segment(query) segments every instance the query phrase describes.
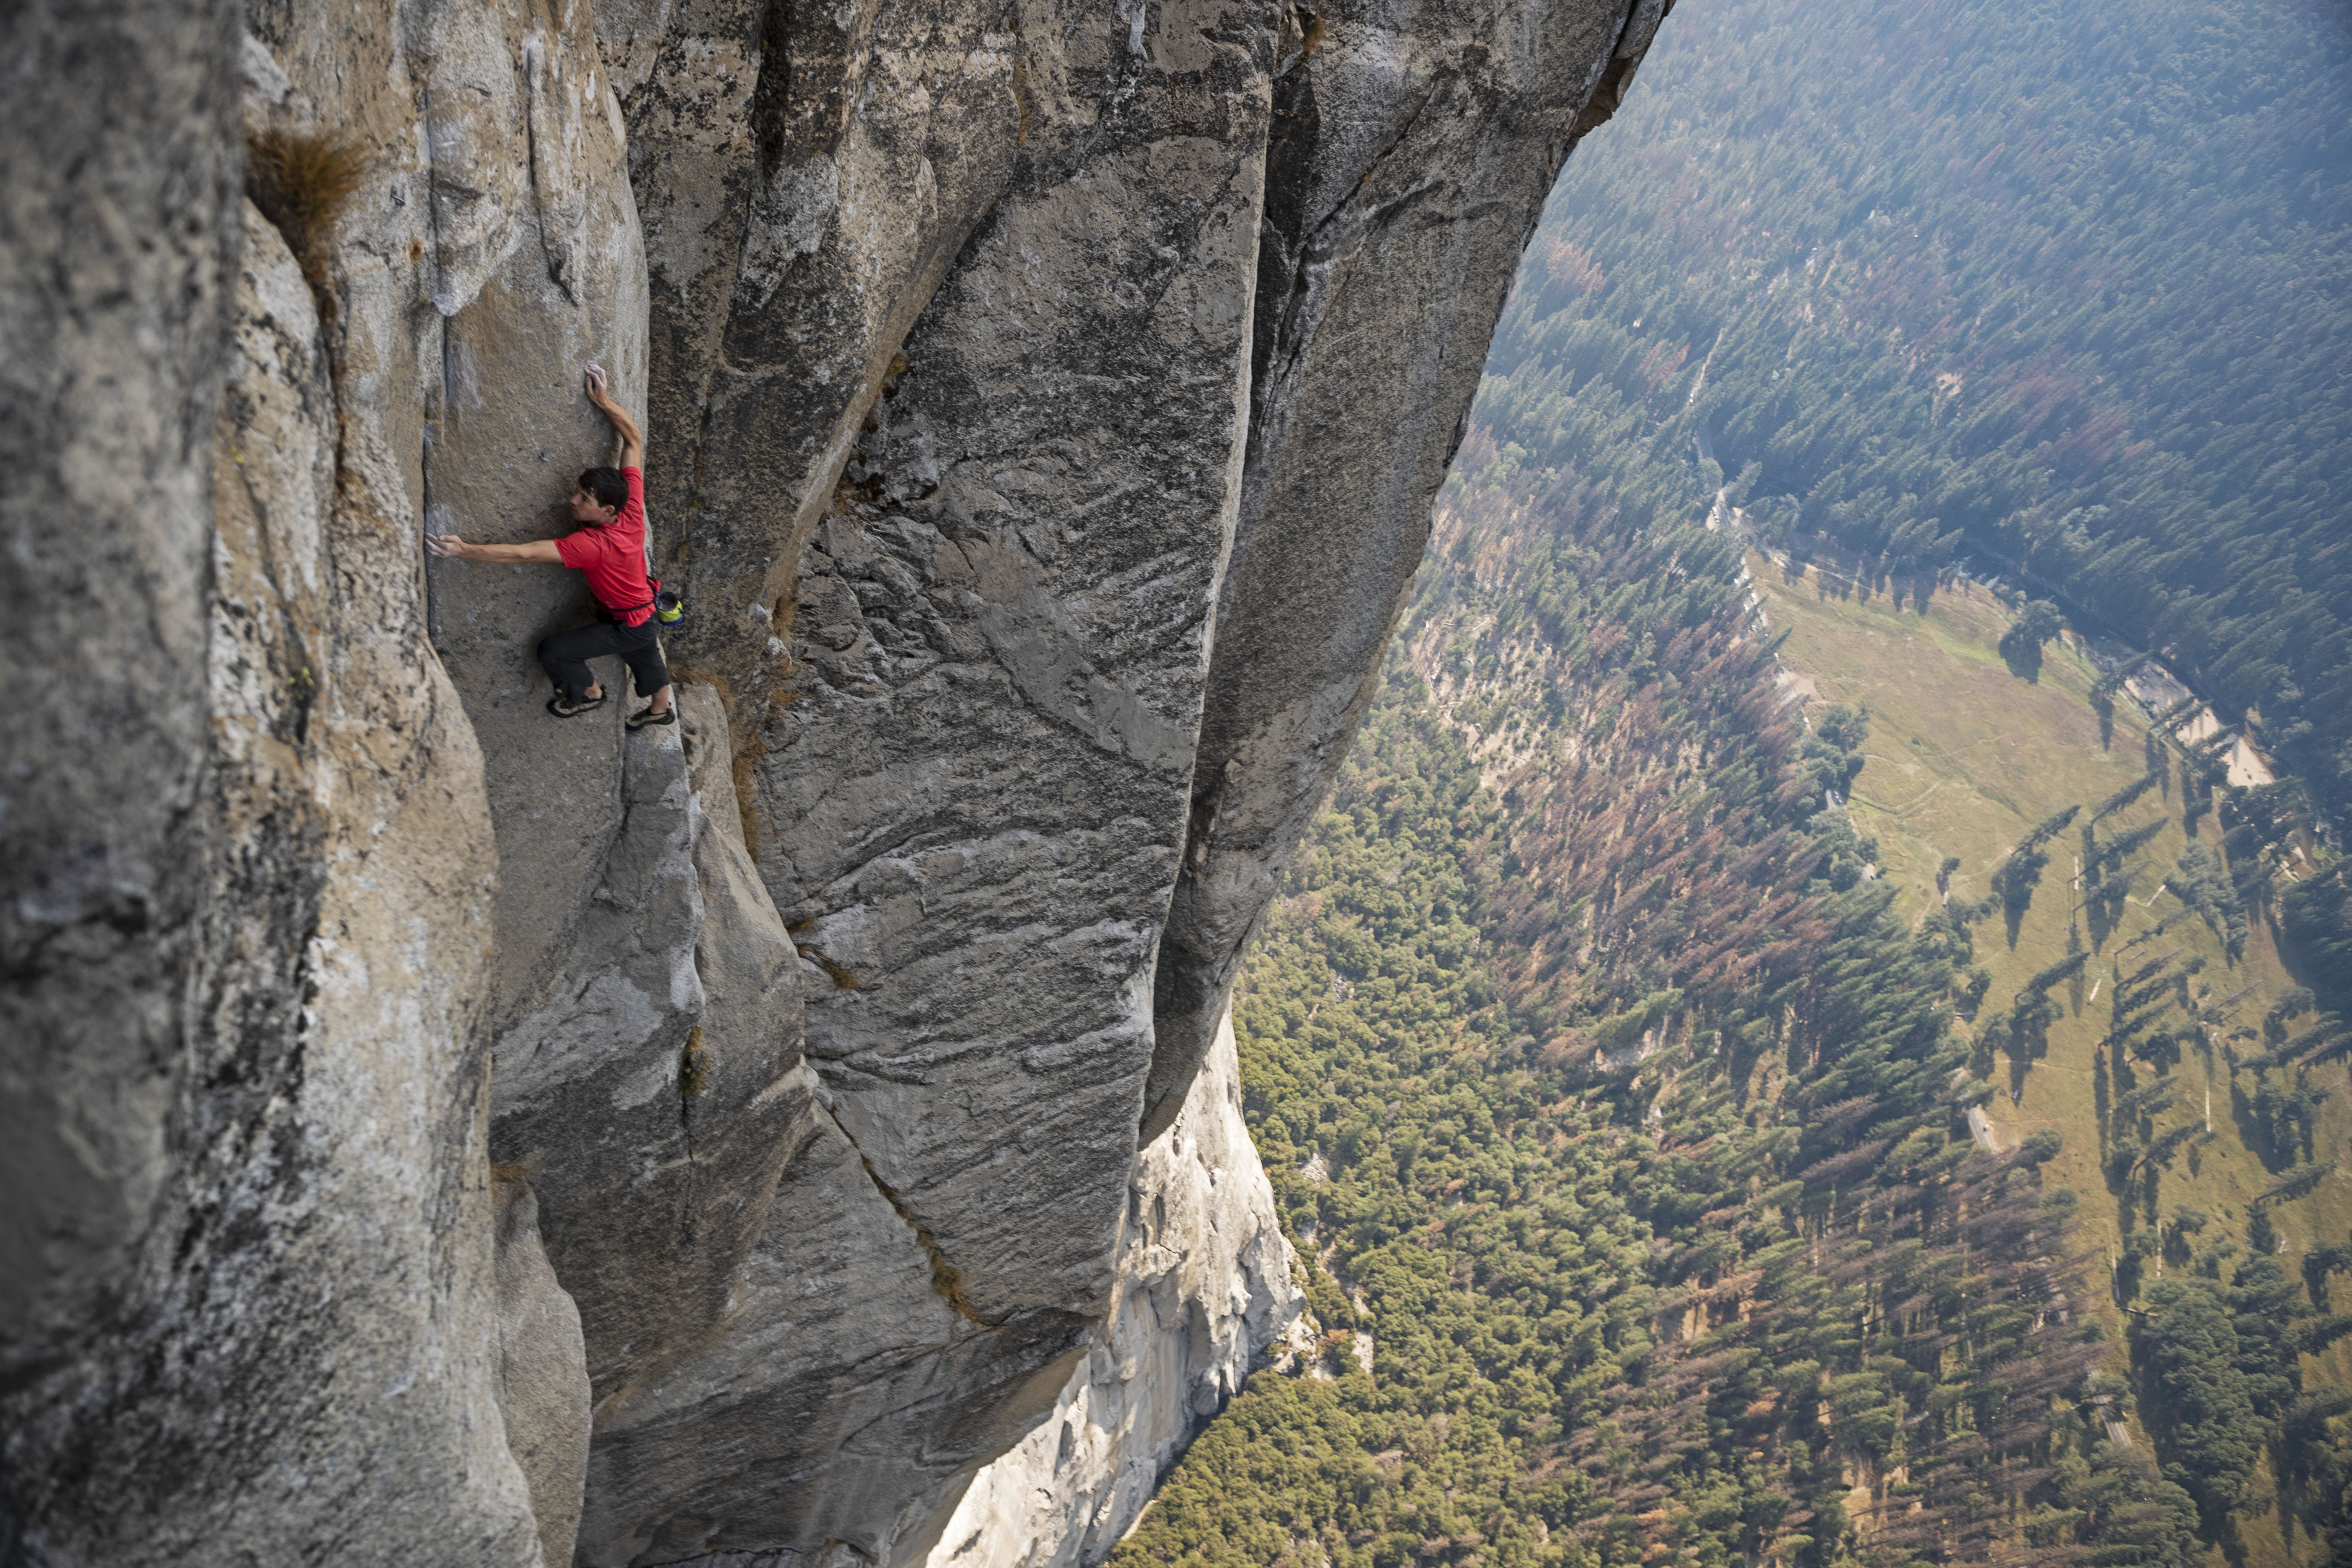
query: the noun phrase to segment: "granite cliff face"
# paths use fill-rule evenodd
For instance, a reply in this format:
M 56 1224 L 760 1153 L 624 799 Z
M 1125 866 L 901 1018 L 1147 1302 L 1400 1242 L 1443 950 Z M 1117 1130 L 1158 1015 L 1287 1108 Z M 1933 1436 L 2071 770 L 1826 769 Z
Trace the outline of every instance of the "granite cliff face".
M 1514 262 L 1560 158 L 1615 103 L 1657 24 L 1662 0 L 1302 7 L 1213 0 L 785 6 L 768 0 L 371 0 L 353 7 L 254 3 L 16 9 L 4 21 L 8 206 L 0 235 L 0 406 L 20 470 L 0 500 L 38 740 L 0 763 L 1 1074 L 0 1555 L 29 1563 L 1093 1563 L 1109 1549 L 1181 1446 L 1277 1342 L 1299 1310 L 1271 1200 L 1241 1123 L 1226 1007 L 1236 959 L 1363 709 Z M 691 619 L 667 638 L 681 724 L 625 734 L 620 702 L 566 724 L 547 718 L 530 645 L 588 612 L 574 574 L 424 559 L 425 528 L 495 542 L 559 533 L 572 475 L 611 451 L 577 376 L 594 359 L 644 414 L 656 572 L 688 593 Z M 344 156 L 357 185 L 331 228 L 239 191 L 247 138 Z
M 928 1568 L 1001 1564 L 1063 1568 L 1100 1562 L 1138 1515 L 1194 1432 L 1274 1351 L 1287 1373 L 1311 1350 L 1312 1320 L 1299 1318 L 1289 1285 L 1289 1250 L 1242 1115 L 1240 1075 L 1229 1023 L 1221 1030 L 1167 1133 L 1140 1150 L 1132 1186 L 1133 1219 L 1123 1233 L 1116 1294 L 1108 1321 L 1061 1392 L 1053 1413 L 1011 1450 L 991 1463 L 966 1491 L 928 1560 Z

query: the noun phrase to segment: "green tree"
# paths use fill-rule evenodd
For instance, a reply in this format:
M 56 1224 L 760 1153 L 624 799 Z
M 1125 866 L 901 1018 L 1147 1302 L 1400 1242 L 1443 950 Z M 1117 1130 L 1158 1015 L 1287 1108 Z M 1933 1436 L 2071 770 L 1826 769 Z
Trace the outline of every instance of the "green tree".
M 2212 1280 L 2167 1279 L 2153 1282 L 2143 1294 L 2147 1310 L 2133 1320 L 2129 1337 L 2134 1361 L 2146 1392 L 2141 1407 L 2164 1461 L 2164 1475 L 2194 1499 L 2206 1531 L 2218 1533 L 2240 1502 L 2255 1468 L 2268 1425 L 2258 1413 L 2242 1359 L 2237 1321 L 2223 1289 Z

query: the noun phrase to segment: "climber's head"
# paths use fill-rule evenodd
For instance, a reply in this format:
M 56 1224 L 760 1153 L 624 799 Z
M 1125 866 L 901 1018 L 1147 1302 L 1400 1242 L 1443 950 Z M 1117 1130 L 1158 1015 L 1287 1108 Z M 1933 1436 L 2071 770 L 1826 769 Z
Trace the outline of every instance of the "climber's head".
M 612 523 L 629 499 L 627 483 L 620 470 L 607 466 L 586 469 L 579 476 L 578 488 L 570 499 L 570 512 L 574 521 L 587 526 L 601 526 Z

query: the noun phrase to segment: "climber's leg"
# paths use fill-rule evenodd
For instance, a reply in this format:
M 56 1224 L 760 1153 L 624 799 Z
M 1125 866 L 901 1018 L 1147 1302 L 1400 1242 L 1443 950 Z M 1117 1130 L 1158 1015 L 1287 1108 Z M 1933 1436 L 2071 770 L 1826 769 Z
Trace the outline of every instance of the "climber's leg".
M 587 662 L 591 658 L 622 651 L 616 634 L 625 631 L 609 623 L 598 622 L 551 635 L 538 645 L 538 658 L 566 704 L 575 706 L 583 701 L 601 700 L 604 694 Z
M 671 682 L 659 644 L 657 626 L 650 619 L 636 628 L 621 628 L 621 653 L 627 663 L 637 692 L 651 699 L 648 714 L 658 715 L 667 712 L 672 701 Z

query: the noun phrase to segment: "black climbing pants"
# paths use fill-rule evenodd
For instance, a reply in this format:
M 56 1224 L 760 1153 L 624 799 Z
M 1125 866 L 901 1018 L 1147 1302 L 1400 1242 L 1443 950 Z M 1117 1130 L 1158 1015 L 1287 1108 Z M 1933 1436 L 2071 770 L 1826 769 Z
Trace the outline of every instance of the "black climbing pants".
M 539 660 L 566 701 L 579 702 L 586 687 L 596 681 L 587 660 L 615 654 L 626 661 L 639 695 L 648 698 L 671 682 L 658 643 L 657 622 L 651 616 L 635 628 L 605 620 L 549 636 L 537 646 Z

